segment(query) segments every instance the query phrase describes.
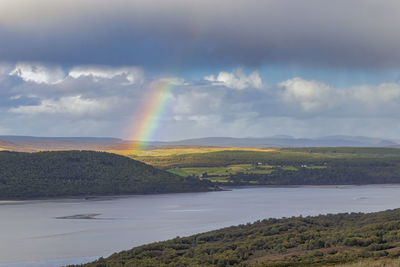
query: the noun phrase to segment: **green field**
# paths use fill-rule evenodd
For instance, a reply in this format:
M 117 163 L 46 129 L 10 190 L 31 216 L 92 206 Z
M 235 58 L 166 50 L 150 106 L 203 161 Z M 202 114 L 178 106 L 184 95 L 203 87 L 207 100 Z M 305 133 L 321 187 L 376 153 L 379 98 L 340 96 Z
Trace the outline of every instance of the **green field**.
M 206 179 L 216 183 L 222 183 L 225 185 L 228 183 L 232 183 L 231 178 L 237 175 L 245 175 L 249 176 L 254 175 L 270 175 L 274 172 L 285 171 L 297 171 L 302 168 L 315 169 L 324 169 L 328 166 L 302 166 L 298 167 L 292 166 L 281 166 L 279 165 L 275 166 L 271 165 L 247 164 L 235 164 L 237 165 L 232 165 L 217 167 L 193 167 L 183 168 L 177 167 L 169 169 L 167 171 L 174 174 L 185 177 L 192 176 L 198 177 L 202 179 Z M 252 185 L 261 183 L 256 179 L 251 179 L 245 182 L 246 183 Z
M 218 167 L 195 167 L 183 168 L 175 167 L 177 168 L 168 169 L 169 172 L 182 176 L 190 176 L 192 175 L 205 178 L 206 177 L 224 177 L 226 178 L 233 174 L 241 173 L 252 173 L 267 174 L 271 174 L 273 166 L 268 165 L 262 166 L 255 166 L 251 164 L 237 164 L 235 165 L 229 165 L 225 167 L 224 166 Z
M 337 148 L 289 148 L 269 150 L 222 150 L 204 153 L 195 153 L 192 147 L 186 155 L 182 147 L 179 155 L 135 157 L 139 160 L 181 176 L 195 176 L 215 182 L 232 185 L 319 185 L 354 184 L 400 183 L 400 149 L 392 148 L 360 148 L 341 147 Z

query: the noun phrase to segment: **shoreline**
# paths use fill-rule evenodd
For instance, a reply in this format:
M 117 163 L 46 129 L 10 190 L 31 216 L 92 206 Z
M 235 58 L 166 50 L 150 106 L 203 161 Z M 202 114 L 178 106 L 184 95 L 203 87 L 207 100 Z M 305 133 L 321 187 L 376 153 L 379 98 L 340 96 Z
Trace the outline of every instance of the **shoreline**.
M 61 196 L 49 197 L 45 197 L 23 198 L 25 197 L 17 198 L 1 198 L 0 196 L 0 204 L 7 201 L 10 202 L 34 201 L 60 200 L 65 199 L 65 200 L 69 199 L 74 200 L 82 199 L 80 200 L 101 199 L 110 198 L 110 199 L 127 197 L 134 196 L 154 195 L 177 194 L 194 193 L 198 193 L 215 192 L 224 191 L 219 186 L 213 190 L 201 190 L 197 191 L 177 192 L 152 193 L 125 194 L 113 194 L 91 195 L 73 195 Z
M 228 190 L 232 188 L 234 189 L 257 188 L 335 188 L 352 187 L 373 186 L 399 186 L 400 188 L 400 183 L 372 183 L 368 184 L 340 184 L 334 185 L 330 184 L 326 185 L 314 185 L 310 184 L 300 185 L 251 185 L 223 186 L 219 186 L 222 188 Z

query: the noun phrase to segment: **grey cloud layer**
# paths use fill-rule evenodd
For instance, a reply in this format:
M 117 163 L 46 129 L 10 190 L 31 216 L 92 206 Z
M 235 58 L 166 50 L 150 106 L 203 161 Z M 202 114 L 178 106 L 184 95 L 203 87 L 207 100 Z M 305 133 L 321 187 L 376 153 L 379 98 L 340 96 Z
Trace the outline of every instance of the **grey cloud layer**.
M 143 65 L 147 67 L 174 68 L 178 69 L 183 66 L 238 65 L 238 64 L 255 66 L 274 62 L 308 66 L 342 67 L 353 68 L 400 68 L 400 36 L 397 29 L 400 24 L 400 2 L 396 0 L 346 0 L 331 1 L 309 0 L 294 1 L 268 0 L 263 1 L 255 0 L 209 0 L 197 1 L 175 0 L 160 1 L 150 0 L 116 0 L 111 2 L 104 0 L 71 1 L 31 0 L 3 0 L 0 4 L 0 59 L 8 61 L 44 61 L 63 64 Z
M 60 67 L 55 65 L 23 63 L 0 66 L 0 112 L 5 115 L 0 118 L 0 134 L 55 135 L 79 135 L 129 137 L 129 131 L 147 96 L 149 86 L 158 79 L 168 79 L 173 86 L 166 108 L 160 119 L 160 127 L 155 139 L 166 140 L 195 137 L 214 136 L 268 136 L 276 134 L 288 134 L 299 136 L 345 134 L 395 137 L 400 129 L 400 83 L 384 83 L 377 85 L 362 85 L 345 88 L 336 88 L 323 82 L 294 77 L 274 85 L 260 78 L 257 71 L 251 73 L 236 69 L 214 73 L 212 80 L 209 75 L 202 80 L 191 81 L 176 77 L 155 78 L 148 76 L 141 67 L 75 66 L 62 70 L 64 76 L 60 76 Z

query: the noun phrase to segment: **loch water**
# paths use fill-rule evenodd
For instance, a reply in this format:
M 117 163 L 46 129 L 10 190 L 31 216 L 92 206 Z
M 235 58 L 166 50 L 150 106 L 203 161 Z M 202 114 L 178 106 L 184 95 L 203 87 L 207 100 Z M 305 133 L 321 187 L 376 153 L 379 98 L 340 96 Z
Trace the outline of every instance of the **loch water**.
M 364 186 L 322 186 L 276 187 L 229 188 L 225 191 L 214 192 L 104 197 L 81 199 L 67 199 L 20 201 L 0 201 L 0 266 L 27 266 L 31 267 L 46 266 L 59 266 L 85 262 L 139 245 L 207 231 L 273 217 L 279 218 L 301 215 L 313 215 L 344 212 L 373 212 L 400 207 L 400 185 L 366 185 Z

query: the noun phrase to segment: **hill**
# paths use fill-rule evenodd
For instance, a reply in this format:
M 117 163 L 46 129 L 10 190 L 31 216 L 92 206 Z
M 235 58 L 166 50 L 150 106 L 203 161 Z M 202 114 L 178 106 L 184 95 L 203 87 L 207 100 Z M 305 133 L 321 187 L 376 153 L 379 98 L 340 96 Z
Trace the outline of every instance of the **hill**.
M 55 141 L 66 142 L 95 143 L 119 143 L 123 141 L 123 140 L 118 138 L 102 137 L 46 137 L 26 136 L 22 136 L 4 135 L 0 135 L 0 139 L 3 140 L 13 142 L 20 142 L 27 141 L 25 142 L 34 141 Z
M 358 213 L 329 215 L 323 215 L 312 217 L 297 217 L 278 219 L 268 219 L 250 224 L 235 226 L 182 238 L 178 237 L 172 240 L 148 244 L 115 254 L 106 259 L 102 258 L 92 263 L 81 265 L 87 267 L 100 266 L 220 266 L 324 266 L 356 262 L 361 260 L 361 264 L 356 266 L 367 266 L 368 259 L 380 259 L 382 263 L 387 259 L 400 257 L 400 209 L 367 214 Z
M 30 152 L 51 151 L 74 150 L 82 150 L 105 151 L 115 150 L 117 151 L 126 149 L 127 145 L 121 139 L 111 138 L 73 137 L 41 137 L 19 136 L 0 136 L 0 150 L 5 150 L 21 152 Z
M 398 145 L 398 141 L 382 138 L 375 138 L 359 136 L 343 136 L 329 136 L 313 138 L 296 138 L 288 136 L 278 136 L 258 138 L 244 138 L 222 137 L 210 137 L 194 139 L 190 139 L 171 142 L 153 142 L 152 145 L 173 145 L 206 146 L 238 147 L 314 147 L 385 147 Z
M 153 167 L 126 157 L 104 152 L 82 151 L 68 151 L 27 153 L 0 151 L 0 199 L 19 198 L 37 198 L 84 195 L 125 194 L 137 194 L 183 192 L 216 190 L 209 181 L 203 181 L 194 177 L 182 177 L 157 169 Z
M 309 147 L 394 147 L 399 146 L 399 140 L 395 140 L 382 138 L 375 138 L 359 136 L 330 136 L 314 138 L 296 138 L 284 135 L 280 135 L 271 137 L 255 138 L 211 137 L 164 142 L 156 141 L 149 142 L 148 150 L 187 146 L 194 147 L 221 147 L 230 148 L 234 147 L 239 148 L 258 148 Z M 0 139 L 10 143 L 6 148 L 0 143 L 0 149 L 23 152 L 53 151 L 66 150 L 84 150 L 107 151 L 123 155 L 135 154 L 135 151 L 130 151 L 134 142 L 117 138 L 99 137 L 45 137 L 23 136 L 8 136 L 2 135 Z
M 14 151 L 21 150 L 29 150 L 29 148 L 25 147 L 21 144 L 14 143 L 9 141 L 0 140 L 0 151 L 3 150 L 16 150 Z
M 263 150 L 252 149 L 217 151 L 204 153 L 172 154 L 165 156 L 154 155 L 134 157 L 136 159 L 166 170 L 172 173 L 184 176 L 193 175 L 225 185 L 320 185 L 355 184 L 400 183 L 400 149 L 390 148 L 363 148 L 338 147 L 334 148 L 287 148 Z

